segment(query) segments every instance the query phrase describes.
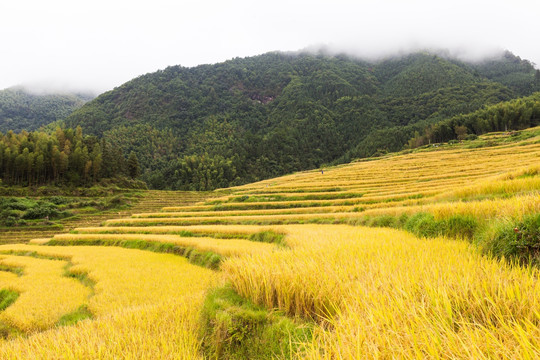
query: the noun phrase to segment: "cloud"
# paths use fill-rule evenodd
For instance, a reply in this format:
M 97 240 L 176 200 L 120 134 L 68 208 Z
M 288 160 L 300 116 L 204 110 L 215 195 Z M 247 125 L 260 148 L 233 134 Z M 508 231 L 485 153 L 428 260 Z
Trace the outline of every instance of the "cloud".
M 113 88 L 139 75 L 174 65 L 193 66 L 199 64 L 220 62 L 235 57 L 251 56 L 274 50 L 291 51 L 322 44 L 336 51 L 346 51 L 363 56 L 374 57 L 426 48 L 447 48 L 461 58 L 476 59 L 504 49 L 540 64 L 540 49 L 537 45 L 537 15 L 540 11 L 540 2 L 529 0 L 502 1 L 468 0 L 440 1 L 418 0 L 338 0 L 332 1 L 280 0 L 258 3 L 245 0 L 217 1 L 197 0 L 113 1 L 98 0 L 91 2 L 22 0 L 0 2 L 0 32 L 2 36 L 2 57 L 0 69 L 0 89 L 22 83 L 61 88 L 88 89 L 100 92 Z

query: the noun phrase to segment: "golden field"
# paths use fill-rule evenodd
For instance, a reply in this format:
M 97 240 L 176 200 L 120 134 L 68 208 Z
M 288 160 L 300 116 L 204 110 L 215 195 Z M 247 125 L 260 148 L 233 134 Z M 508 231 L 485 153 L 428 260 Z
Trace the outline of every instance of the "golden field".
M 143 251 L 108 247 L 62 246 L 54 247 L 22 245 L 2 245 L 0 252 L 20 251 L 13 263 L 22 266 L 25 272 L 19 279 L 24 279 L 30 300 L 18 303 L 27 291 L 19 287 L 22 294 L 18 300 L 4 311 L 1 321 L 6 321 L 6 317 L 17 315 L 25 326 L 20 328 L 34 333 L 25 338 L 17 337 L 0 342 L 0 355 L 1 359 L 80 358 L 138 358 L 151 355 L 158 351 L 163 354 L 163 358 L 181 358 L 180 353 L 189 358 L 198 358 L 199 344 L 197 336 L 197 304 L 201 304 L 206 289 L 218 281 L 215 272 L 189 264 L 184 258 L 166 254 L 157 254 Z M 94 284 L 92 294 L 74 279 L 66 279 L 58 269 L 59 261 L 25 256 L 34 252 L 43 257 L 60 257 L 71 260 L 70 272 L 85 273 Z M 94 319 L 84 320 L 72 326 L 54 327 L 61 311 L 67 312 L 81 305 L 86 306 Z M 41 260 L 50 264 L 36 268 L 34 261 Z M 2 287 L 12 286 L 2 278 Z M 51 278 L 45 284 L 43 277 Z M 18 322 L 9 323 L 18 327 Z M 37 271 L 40 276 L 32 276 Z M 38 333 L 34 332 L 49 329 Z
M 200 320 L 205 298 L 212 288 L 227 285 L 243 298 L 268 310 L 269 314 L 280 312 L 299 322 L 312 324 L 311 336 L 300 341 L 288 339 L 290 351 L 274 354 L 276 358 L 337 359 L 530 359 L 540 358 L 540 273 L 537 266 L 519 264 L 483 253 L 469 241 L 441 236 L 422 238 L 402 229 L 355 226 L 366 219 L 381 217 L 406 220 L 418 213 L 431 215 L 436 222 L 462 216 L 475 221 L 476 230 L 500 220 L 519 221 L 540 211 L 540 138 L 537 134 L 524 141 L 487 147 L 466 148 L 466 144 L 425 149 L 318 170 L 308 171 L 219 191 L 219 196 L 194 205 L 169 206 L 157 213 L 154 209 L 127 218 L 106 220 L 102 226 L 79 228 L 73 232 L 35 241 L 35 245 L 0 245 L 0 269 L 22 268 L 22 275 L 0 270 L 0 288 L 19 292 L 19 297 L 0 314 L 0 323 L 15 329 L 0 341 L 0 359 L 99 359 L 132 358 L 191 359 L 210 358 Z M 222 258 L 218 271 L 205 268 L 181 256 L 128 248 L 143 243 L 160 244 L 163 252 L 179 246 L 217 254 Z M 249 326 L 235 328 L 231 322 L 222 335 L 225 342 L 252 337 Z M 62 327 L 58 319 L 82 307 L 90 313 L 89 318 Z M 216 324 L 231 314 L 219 313 Z

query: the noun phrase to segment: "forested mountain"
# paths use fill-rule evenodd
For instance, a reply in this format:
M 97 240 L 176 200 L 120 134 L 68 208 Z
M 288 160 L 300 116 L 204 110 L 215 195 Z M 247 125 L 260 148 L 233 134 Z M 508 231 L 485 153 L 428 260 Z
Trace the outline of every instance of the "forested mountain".
M 403 146 L 419 130 L 448 118 L 540 90 L 539 75 L 530 63 L 509 53 L 480 63 L 467 63 L 441 55 L 423 52 L 371 62 L 343 55 L 333 56 L 304 53 L 290 54 L 276 52 L 248 58 L 237 58 L 223 63 L 189 68 L 174 66 L 137 78 L 103 94 L 66 118 L 67 127 L 81 126 L 86 133 L 101 136 L 125 154 L 136 152 L 144 178 L 153 188 L 207 189 L 249 182 L 298 170 L 313 168 L 334 161 L 347 161 L 352 156 L 369 156 L 376 152 Z M 412 127 L 412 132 L 400 133 L 396 129 Z
M 6 132 L 10 130 L 17 132 L 24 130 L 28 131 L 32 131 L 58 120 L 63 119 L 90 100 L 92 99 L 92 95 L 76 94 L 35 94 L 22 87 L 13 87 L 4 90 L 0 90 L 0 132 Z

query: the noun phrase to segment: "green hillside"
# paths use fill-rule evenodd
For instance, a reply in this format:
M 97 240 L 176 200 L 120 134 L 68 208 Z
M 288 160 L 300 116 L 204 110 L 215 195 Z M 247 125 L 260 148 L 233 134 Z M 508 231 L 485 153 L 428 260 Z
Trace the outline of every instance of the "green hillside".
M 300 170 L 318 167 L 325 163 L 348 160 L 351 155 L 369 156 L 380 150 L 402 148 L 414 134 L 414 130 L 396 137 L 398 128 L 416 126 L 421 132 L 426 126 L 460 114 L 470 113 L 483 107 L 532 93 L 537 87 L 534 69 L 530 63 L 509 53 L 499 58 L 472 64 L 425 52 L 373 62 L 365 61 L 343 55 L 337 56 L 276 53 L 246 58 L 238 58 L 222 63 L 188 68 L 176 66 L 141 76 L 99 96 L 68 117 L 65 124 L 70 127 L 81 126 L 86 133 L 102 136 L 125 154 L 135 152 L 141 164 L 142 177 L 152 188 L 186 189 L 203 190 L 245 183 Z M 377 145 L 361 146 L 370 142 Z
M 90 100 L 91 96 L 87 95 L 65 94 L 34 94 L 21 87 L 14 87 L 3 90 L 0 90 L 0 132 L 6 132 L 10 130 L 17 132 L 24 130 L 29 131 L 33 131 L 52 122 L 63 119 Z

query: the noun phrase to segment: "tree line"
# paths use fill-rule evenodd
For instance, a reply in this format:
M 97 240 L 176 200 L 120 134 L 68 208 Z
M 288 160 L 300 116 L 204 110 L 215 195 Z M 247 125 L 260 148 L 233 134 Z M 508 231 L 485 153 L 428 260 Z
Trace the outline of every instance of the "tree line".
M 470 135 L 480 135 L 488 132 L 518 130 L 536 126 L 540 124 L 540 93 L 536 93 L 531 96 L 510 101 L 499 103 L 495 105 L 485 107 L 472 113 L 458 115 L 437 123 L 426 126 L 421 133 L 416 131 L 414 136 L 407 143 L 407 147 L 414 148 L 427 144 L 445 142 L 452 140 L 464 140 Z
M 139 169 L 137 157 L 133 152 L 127 159 L 120 149 L 113 146 L 104 139 L 99 140 L 96 136 L 84 135 L 81 127 L 63 129 L 59 127 L 51 133 L 40 131 L 31 132 L 23 131 L 16 133 L 9 131 L 5 134 L 0 133 L 0 175 L 2 183 L 6 185 L 35 186 L 49 184 L 68 186 L 88 186 L 96 183 L 102 179 L 123 176 L 134 178 L 139 175 Z

